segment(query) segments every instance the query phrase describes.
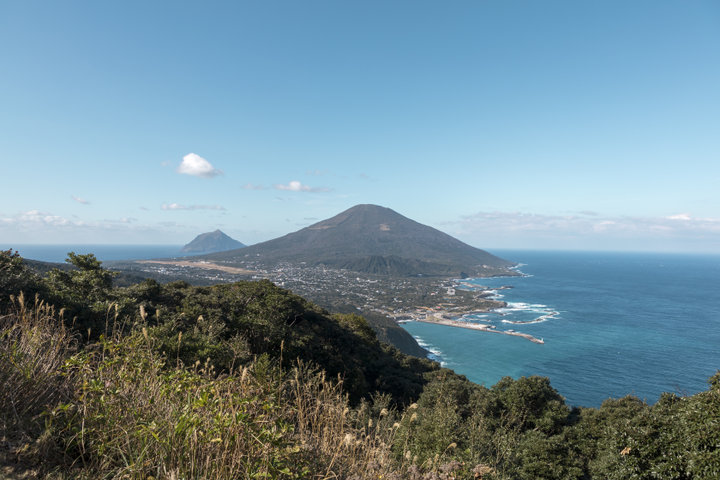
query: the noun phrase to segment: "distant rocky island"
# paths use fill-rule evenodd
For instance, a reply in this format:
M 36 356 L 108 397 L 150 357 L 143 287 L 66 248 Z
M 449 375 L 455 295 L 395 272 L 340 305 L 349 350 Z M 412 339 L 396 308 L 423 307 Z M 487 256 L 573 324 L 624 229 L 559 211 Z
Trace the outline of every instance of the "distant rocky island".
M 183 254 L 205 254 L 237 249 L 245 247 L 244 244 L 230 237 L 218 229 L 214 231 L 201 234 L 183 247 L 180 252 Z

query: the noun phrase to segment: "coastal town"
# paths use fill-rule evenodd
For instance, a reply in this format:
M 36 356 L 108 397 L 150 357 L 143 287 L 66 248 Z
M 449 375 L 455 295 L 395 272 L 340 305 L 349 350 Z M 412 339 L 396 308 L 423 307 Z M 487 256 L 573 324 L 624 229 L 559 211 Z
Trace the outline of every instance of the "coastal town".
M 184 260 L 158 260 L 133 262 L 122 266 L 123 270 L 163 278 L 179 279 L 198 284 L 207 284 L 266 279 L 331 310 L 339 309 L 346 311 L 352 308 L 361 314 L 370 312 L 388 317 L 399 323 L 414 321 L 514 336 L 526 339 L 534 343 L 543 344 L 544 339 L 510 329 L 499 329 L 490 322 L 478 322 L 472 317 L 505 307 L 506 303 L 495 298 L 498 290 L 513 288 L 507 285 L 490 289 L 460 280 L 423 277 L 388 277 L 314 265 L 282 263 L 271 265 L 249 260 L 243 263 L 242 268 L 228 266 L 218 262 Z M 509 323 L 534 323 L 543 319 L 535 319 L 527 322 L 504 322 Z

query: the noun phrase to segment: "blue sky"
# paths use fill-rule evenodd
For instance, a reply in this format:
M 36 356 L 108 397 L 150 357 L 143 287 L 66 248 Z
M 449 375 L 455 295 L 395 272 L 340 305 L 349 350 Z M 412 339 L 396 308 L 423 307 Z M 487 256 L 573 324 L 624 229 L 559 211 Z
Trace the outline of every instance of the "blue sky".
M 432 2 L 428 1 L 100 2 L 5 1 L 0 6 L 0 249 L 26 243 L 188 243 L 196 234 L 219 228 L 247 245 L 286 234 L 360 203 L 381 204 L 482 248 L 540 248 L 720 252 L 720 3 L 713 1 L 527 1 Z

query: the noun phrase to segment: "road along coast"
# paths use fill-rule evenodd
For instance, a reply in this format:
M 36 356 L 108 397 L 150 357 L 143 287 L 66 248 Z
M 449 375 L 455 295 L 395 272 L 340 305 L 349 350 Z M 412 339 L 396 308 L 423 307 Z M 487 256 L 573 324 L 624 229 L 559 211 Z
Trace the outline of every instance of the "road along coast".
M 445 312 L 433 312 L 432 314 L 420 315 L 414 315 L 413 320 L 426 323 L 430 323 L 482 331 L 521 337 L 538 344 L 545 344 L 544 340 L 535 337 L 529 334 L 507 330 L 498 330 L 493 326 L 488 324 L 474 323 L 452 319 L 447 317 Z

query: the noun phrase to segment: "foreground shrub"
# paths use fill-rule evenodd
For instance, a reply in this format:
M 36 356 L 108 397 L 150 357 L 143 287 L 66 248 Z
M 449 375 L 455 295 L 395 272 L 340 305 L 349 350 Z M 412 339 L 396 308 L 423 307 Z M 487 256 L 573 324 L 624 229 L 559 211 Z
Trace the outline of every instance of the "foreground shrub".
M 25 262 L 18 252 L 11 250 L 0 250 L 0 311 L 5 311 L 12 306 L 13 302 L 10 297 L 23 291 L 28 298 L 32 298 L 35 294 L 46 290 L 44 287 L 40 278 Z

